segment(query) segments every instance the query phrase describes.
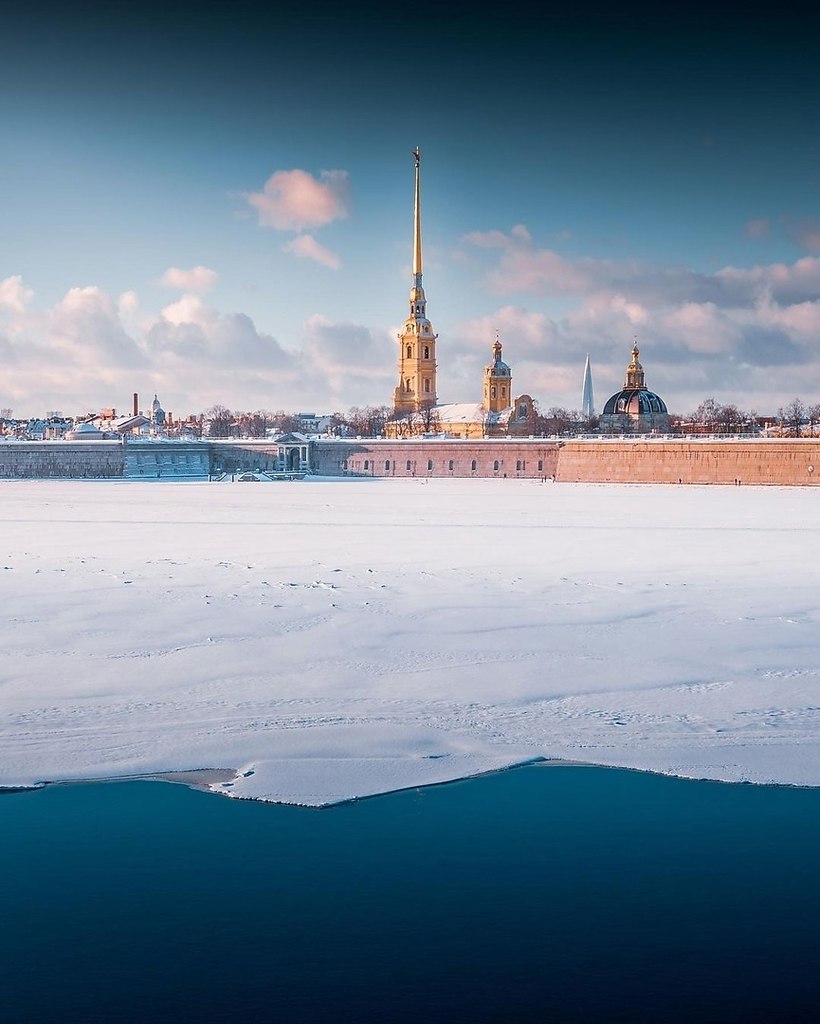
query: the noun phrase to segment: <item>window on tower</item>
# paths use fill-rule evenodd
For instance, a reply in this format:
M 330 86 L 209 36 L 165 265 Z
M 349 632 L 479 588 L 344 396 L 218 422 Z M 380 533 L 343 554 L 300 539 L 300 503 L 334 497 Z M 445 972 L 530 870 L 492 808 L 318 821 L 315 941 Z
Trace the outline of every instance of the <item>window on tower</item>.
M 494 386 L 492 387 L 491 388 L 491 399 L 495 399 L 496 397 L 496 387 Z
M 408 344 L 406 350 L 406 356 L 408 359 L 412 358 L 412 346 Z
M 429 379 L 425 379 L 424 384 L 424 389 L 425 393 L 430 393 L 430 381 Z
M 430 351 L 429 346 L 424 346 L 424 358 L 429 360 L 430 356 Z

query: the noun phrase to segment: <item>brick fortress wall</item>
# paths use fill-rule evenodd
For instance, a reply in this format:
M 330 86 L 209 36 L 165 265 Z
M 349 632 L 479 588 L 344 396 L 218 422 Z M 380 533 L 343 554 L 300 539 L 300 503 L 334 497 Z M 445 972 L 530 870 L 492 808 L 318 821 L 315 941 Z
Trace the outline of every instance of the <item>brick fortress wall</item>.
M 455 439 L 423 438 L 394 441 L 366 439 L 320 440 L 314 442 L 311 452 L 311 469 L 314 474 L 334 476 L 413 477 L 485 477 L 537 479 L 556 476 L 559 443 L 543 439 L 507 439 L 472 441 Z
M 711 484 L 810 486 L 820 483 L 820 439 L 722 440 L 600 440 L 559 442 L 547 439 L 520 439 L 468 440 L 425 438 L 397 441 L 366 439 L 319 439 L 310 443 L 311 473 L 332 476 L 555 478 L 557 482 Z M 224 462 L 228 455 L 236 469 L 275 469 L 279 446 L 272 442 L 167 442 L 160 444 L 106 441 L 78 442 L 0 442 L 0 478 L 207 478 L 209 462 Z
M 683 441 L 568 441 L 562 445 L 556 475 L 557 482 L 785 485 L 812 485 L 820 483 L 820 439 L 788 440 L 784 439 L 726 440 L 706 439 Z

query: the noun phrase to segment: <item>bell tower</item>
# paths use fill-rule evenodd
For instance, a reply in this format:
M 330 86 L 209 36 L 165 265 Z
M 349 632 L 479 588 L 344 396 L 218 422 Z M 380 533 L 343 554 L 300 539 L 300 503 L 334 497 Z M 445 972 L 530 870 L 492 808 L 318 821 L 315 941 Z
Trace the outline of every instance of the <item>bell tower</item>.
M 484 376 L 483 407 L 487 412 L 500 412 L 509 408 L 512 403 L 512 386 L 511 369 L 502 359 L 502 346 L 497 333 L 493 348 L 492 361 L 485 367 Z
M 435 351 L 437 335 L 433 331 L 426 313 L 426 299 L 422 282 L 422 252 L 420 198 L 420 152 L 418 147 L 413 151 L 414 163 L 414 233 L 413 256 L 413 283 L 409 298 L 409 314 L 399 335 L 398 385 L 394 391 L 394 415 L 399 415 L 418 412 L 436 405 L 436 358 Z

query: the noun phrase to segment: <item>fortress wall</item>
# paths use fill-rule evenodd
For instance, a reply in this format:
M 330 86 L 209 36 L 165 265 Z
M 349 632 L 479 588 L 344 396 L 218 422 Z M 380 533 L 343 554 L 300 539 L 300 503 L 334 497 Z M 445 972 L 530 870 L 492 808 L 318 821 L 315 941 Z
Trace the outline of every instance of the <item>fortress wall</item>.
M 703 484 L 812 485 L 820 483 L 820 441 L 809 439 L 801 440 L 737 440 L 676 441 L 568 441 L 561 448 L 556 476 L 559 482 L 593 482 Z
M 808 486 L 820 483 L 820 439 L 724 440 L 599 440 L 559 442 L 545 439 L 497 439 L 471 440 L 425 438 L 396 441 L 376 439 L 321 439 L 310 442 L 311 472 L 331 476 L 554 478 L 559 482 L 725 484 Z M 212 463 L 229 461 L 238 469 L 274 469 L 279 445 L 271 442 L 129 442 L 99 441 L 0 442 L 0 478 L 112 478 L 153 479 L 206 478 Z
M 0 441 L 0 478 L 83 478 L 96 479 L 121 478 L 124 474 L 124 458 L 122 442 L 97 440 L 92 442 L 70 441 Z
M 211 469 L 215 472 L 223 471 L 240 473 L 247 471 L 276 472 L 279 467 L 279 443 L 268 440 L 240 440 L 232 441 L 219 439 L 208 442 L 211 460 Z
M 200 442 L 174 441 L 155 443 L 137 440 L 127 442 L 124 449 L 124 475 L 130 479 L 207 479 L 210 471 L 210 451 L 209 446 Z
M 536 479 L 555 476 L 558 452 L 557 443 L 542 439 L 478 441 L 430 438 L 395 441 L 367 439 L 357 440 L 321 440 L 314 442 L 311 451 L 311 469 L 315 474 L 334 476 L 410 477 L 487 477 Z

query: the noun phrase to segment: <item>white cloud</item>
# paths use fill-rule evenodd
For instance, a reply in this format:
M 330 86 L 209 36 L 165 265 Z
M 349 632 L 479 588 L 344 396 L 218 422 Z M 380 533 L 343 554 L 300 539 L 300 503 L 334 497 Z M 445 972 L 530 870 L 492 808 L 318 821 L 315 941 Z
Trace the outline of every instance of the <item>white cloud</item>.
M 120 320 L 117 304 L 106 292 L 96 286 L 74 287 L 46 313 L 46 341 L 74 366 L 97 370 L 104 375 L 111 365 L 132 368 L 145 365 L 145 357 L 135 340 L 127 334 Z
M 685 348 L 688 352 L 698 354 L 714 354 L 731 352 L 739 343 L 742 332 L 742 325 L 733 320 L 712 303 L 685 303 L 660 316 L 656 329 L 662 330 L 664 336 Z
M 625 303 L 651 308 L 672 307 L 688 302 L 711 303 L 725 309 L 753 307 L 764 294 L 781 303 L 810 301 L 820 294 L 820 257 L 806 256 L 790 264 L 774 264 L 745 267 L 727 266 L 709 275 L 683 266 L 656 266 L 631 260 L 568 259 L 551 249 L 538 248 L 525 228 L 519 224 L 507 234 L 497 231 L 467 234 L 464 239 L 476 249 L 498 250 L 498 258 L 486 270 L 488 285 L 498 294 L 588 298 L 599 293 L 621 295 Z
M 307 228 L 319 227 L 345 217 L 348 211 L 349 191 L 347 172 L 339 170 L 322 171 L 318 179 L 300 168 L 287 171 L 277 171 L 268 178 L 262 191 L 244 195 L 248 202 L 257 212 L 260 226 L 270 227 L 278 230 L 300 232 Z
M 321 381 L 323 387 L 328 389 L 335 407 L 346 408 L 355 404 L 388 404 L 392 399 L 396 361 L 395 345 L 387 331 L 375 332 L 361 324 L 333 321 L 321 314 L 313 314 L 306 322 L 303 333 L 303 354 L 302 371 L 307 378 Z
M 798 394 L 809 402 L 820 401 L 820 257 L 806 256 L 796 262 L 725 268 L 707 275 L 687 268 L 569 259 L 538 248 L 521 225 L 507 232 L 487 232 L 473 238 L 470 259 L 488 259 L 488 271 L 509 272 L 519 259 L 534 293 L 527 305 L 501 299 L 494 310 L 483 304 L 472 319 L 440 327 L 438 392 L 442 401 L 480 400 L 483 366 L 488 362 L 497 329 L 513 371 L 515 391 L 531 393 L 542 406 L 578 406 L 584 357 L 589 351 L 600 401 L 621 386 L 633 336 L 637 334 L 648 382 L 675 410 L 689 411 L 708 395 L 767 413 Z M 224 313 L 190 290 L 157 310 L 145 310 L 131 290 L 113 298 L 97 286 L 73 288 L 52 307 L 37 309 L 18 276 L 3 282 L 4 308 L 0 355 L 5 366 L 4 401 L 20 411 L 126 404 L 132 391 L 158 391 L 166 407 L 182 413 L 220 402 L 238 409 L 269 407 L 343 409 L 351 405 L 390 403 L 396 375 L 396 333 L 385 326 L 333 321 L 317 313 L 307 319 L 301 332 L 284 343 L 258 328 L 245 313 Z M 560 316 L 539 298 L 564 279 L 583 287 L 574 302 L 564 301 Z M 310 236 L 302 234 L 291 243 L 296 250 Z M 477 288 L 479 302 L 487 293 Z
M 139 299 L 137 293 L 132 290 L 128 290 L 120 295 L 117 300 L 117 306 L 121 315 L 123 315 L 135 312 L 139 306 Z
M 24 286 L 21 275 L 14 275 L 0 281 L 0 310 L 6 310 L 13 313 L 22 314 L 33 297 L 33 290 Z
M 171 267 L 167 269 L 160 280 L 161 284 L 166 287 L 180 290 L 186 292 L 204 293 L 210 290 L 215 284 L 219 275 L 213 270 L 201 265 L 199 265 L 187 270 L 175 267 Z
M 203 325 L 212 321 L 213 317 L 212 311 L 206 307 L 198 296 L 190 294 L 182 295 L 179 300 L 164 307 L 161 314 L 164 319 L 170 323 L 177 326 L 188 323 Z
M 308 259 L 335 270 L 342 266 L 342 261 L 336 253 L 317 242 L 311 234 L 302 234 L 297 236 L 283 247 L 284 251 L 289 252 L 299 257 Z

